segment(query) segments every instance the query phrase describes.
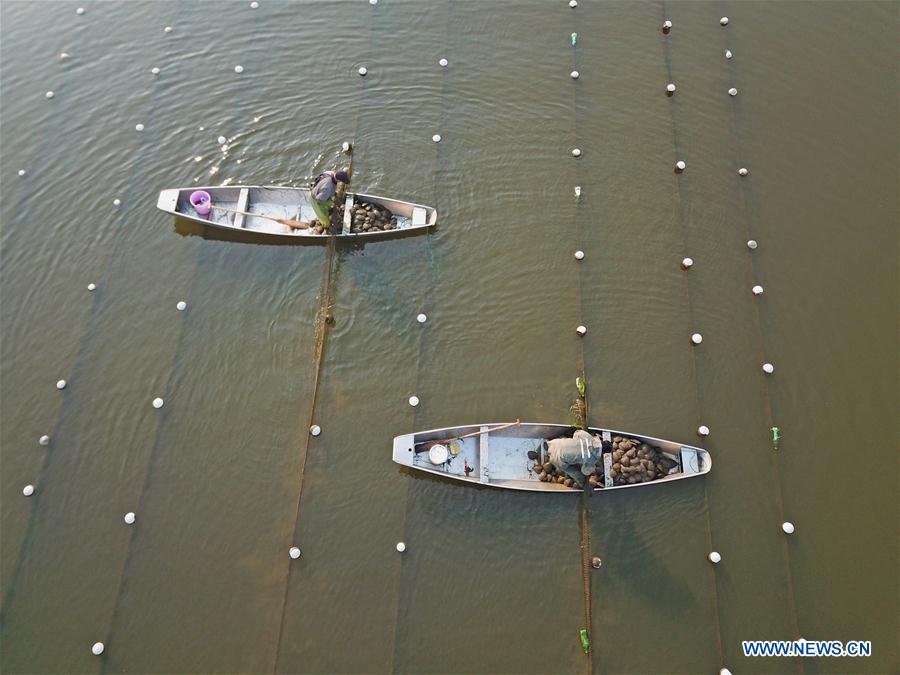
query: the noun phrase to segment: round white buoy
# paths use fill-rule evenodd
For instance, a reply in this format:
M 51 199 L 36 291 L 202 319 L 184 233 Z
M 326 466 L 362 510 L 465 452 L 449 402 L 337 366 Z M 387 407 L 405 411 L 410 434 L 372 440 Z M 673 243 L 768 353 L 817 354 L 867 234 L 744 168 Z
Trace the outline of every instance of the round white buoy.
M 375 6 L 373 5 L 377 5 L 378 1 L 379 0 L 369 0 L 369 4 Z
M 30 484 L 25 486 L 24 486 L 22 490 L 22 494 L 27 497 L 33 495 L 34 491 L 34 486 Z
M 708 554 L 708 558 L 712 563 L 716 564 L 720 562 L 722 558 L 720 554 L 716 551 L 713 551 Z
M 130 525 L 135 523 L 136 517 L 134 512 L 133 512 L 129 512 L 125 514 L 123 519 L 125 523 Z
M 579 325 L 576 329 L 577 334 L 581 336 L 585 335 L 587 331 L 587 328 L 583 325 Z
M 350 143 L 346 141 L 342 143 L 342 151 L 345 153 L 349 153 L 351 149 L 351 145 Z
M 315 424 L 310 427 L 310 434 L 315 437 L 319 436 L 320 435 L 322 430 L 320 426 Z
M 256 9 L 259 7 L 259 3 L 255 0 L 249 4 L 251 9 Z
M 774 365 L 770 363 L 767 362 L 762 365 L 762 369 L 766 374 L 770 374 L 774 373 Z
M 144 131 L 145 127 L 142 123 L 139 123 L 135 125 L 135 130 L 139 132 L 140 132 Z
M 421 313 L 417 315 L 417 321 L 420 323 L 425 323 L 427 320 L 427 315 L 423 313 Z
M 365 66 L 361 66 L 358 70 L 358 74 L 361 76 L 366 76 L 368 71 L 366 67 Z
M 154 68 L 151 68 L 151 74 L 155 76 L 158 76 L 160 73 L 160 68 L 156 67 L 152 67 Z
M 244 70 L 243 66 L 241 65 L 236 65 L 234 68 L 234 72 L 238 74 L 241 74 Z
M 418 397 L 416 396 L 411 396 L 408 400 L 410 406 L 414 407 L 418 406 L 419 402 L 420 402 Z
M 153 407 L 156 409 L 160 409 L 164 405 L 164 401 L 161 397 L 156 397 L 152 402 Z
M 728 94 L 733 97 L 737 95 L 738 94 L 738 90 L 736 88 L 732 87 L 728 89 Z
M 662 25 L 663 31 L 668 32 L 673 26 L 673 24 L 671 20 L 665 20 Z
M 179 301 L 176 305 L 176 309 L 179 311 L 183 311 L 187 308 L 187 303 L 184 301 Z
M 581 156 L 582 152 L 579 148 L 573 148 L 571 152 L 572 156 L 577 158 Z
M 442 67 L 447 67 L 449 63 L 447 59 L 445 58 L 441 58 L 439 61 L 439 65 Z
M 594 569 L 599 569 L 602 565 L 602 560 L 599 556 L 594 556 L 591 560 L 591 564 Z
M 682 268 L 686 270 L 692 267 L 693 263 L 693 262 L 692 258 L 688 257 L 686 257 L 682 260 L 681 264 Z
M 698 434 L 701 436 L 708 436 L 710 432 L 709 428 L 704 425 L 702 425 L 698 427 Z
M 758 246 L 758 242 L 755 240 L 750 239 L 752 240 L 748 240 L 747 245 L 751 250 L 755 250 Z
M 432 141 L 436 143 L 440 142 L 442 139 L 440 135 L 438 134 L 434 134 L 432 137 Z
M 78 7 L 76 10 L 76 14 L 78 15 L 82 15 L 85 13 L 85 9 L 82 7 Z
M 749 173 L 748 169 L 742 167 L 738 170 L 738 174 L 743 177 L 743 176 L 747 176 Z
M 91 291 L 92 292 L 96 289 L 96 285 L 93 283 L 89 283 L 87 286 L 87 290 Z
M 299 559 L 301 556 L 301 551 L 298 547 L 294 546 L 296 547 L 291 547 L 289 550 L 289 555 L 291 559 Z
M 50 441 L 50 437 L 47 435 L 42 435 L 39 439 L 39 444 L 42 446 L 46 446 L 48 445 Z
M 720 669 L 719 674 L 720 675 L 732 675 L 731 671 L 727 668 L 724 667 Z
M 675 165 L 675 168 L 677 172 L 683 172 L 686 168 L 686 163 L 682 160 L 678 160 Z
M 578 79 L 580 75 L 578 71 L 576 70 L 572 70 L 574 71 L 571 71 L 570 75 L 572 79 Z
M 719 21 L 720 25 L 724 26 L 728 25 L 729 21 L 728 17 L 723 16 Z
M 698 345 L 702 343 L 703 339 L 702 335 L 699 333 L 694 333 L 691 337 L 691 341 L 694 345 Z
M 576 198 L 580 198 L 582 193 L 582 189 L 581 186 L 575 186 L 574 189 L 574 193 Z
M 220 145 L 222 145 L 226 143 L 227 142 L 227 138 L 223 136 L 219 136 L 217 139 L 217 143 Z
M 19 169 L 17 173 L 18 175 L 18 176 L 22 177 L 26 175 L 26 171 L 23 169 Z
M 121 201 L 119 198 L 115 198 L 113 201 L 113 205 L 117 207 L 121 205 Z
M 574 9 L 575 8 L 579 5 L 578 4 L 577 0 L 570 0 L 569 3 L 569 7 Z
M 59 390 L 63 390 L 67 385 L 67 384 L 66 380 L 62 379 L 56 383 L 56 388 Z
M 764 288 L 760 285 L 756 285 L 751 288 L 753 294 L 758 296 L 759 295 L 763 294 L 764 290 Z
M 730 60 L 731 59 L 733 58 L 733 54 L 732 54 L 731 50 L 727 49 L 725 51 L 725 58 Z
M 666 85 L 666 91 L 669 95 L 674 94 L 677 89 L 676 85 L 674 83 L 670 83 Z
M 164 31 L 165 33 L 169 33 L 173 30 L 172 26 L 165 26 Z
M 789 521 L 787 521 L 782 524 L 783 531 L 787 534 L 793 534 L 795 530 L 794 524 Z
M 64 52 L 60 53 L 59 57 L 61 61 L 67 61 L 70 57 L 70 56 L 67 52 Z
M 401 553 L 402 553 L 406 550 L 406 546 L 404 542 L 401 541 L 396 544 L 396 550 Z
M 580 260 L 584 259 L 585 255 L 583 251 L 579 250 L 578 250 L 574 253 L 574 257 L 578 260 Z
M 53 91 L 47 91 L 45 95 L 46 98 L 48 99 L 52 99 L 54 96 L 55 95 Z
M 93 644 L 92 649 L 92 654 L 99 656 L 104 652 L 105 647 L 102 642 L 97 642 Z

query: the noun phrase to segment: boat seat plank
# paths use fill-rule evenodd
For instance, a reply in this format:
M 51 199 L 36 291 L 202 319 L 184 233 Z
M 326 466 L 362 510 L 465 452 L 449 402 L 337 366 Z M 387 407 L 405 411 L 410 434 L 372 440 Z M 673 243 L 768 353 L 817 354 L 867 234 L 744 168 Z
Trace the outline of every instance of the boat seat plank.
M 412 213 L 412 226 L 420 226 L 425 224 L 426 222 L 427 213 L 425 209 L 420 207 L 414 207 Z
M 241 188 L 237 204 L 235 208 L 239 211 L 247 211 L 247 207 L 249 202 L 249 188 Z M 244 227 L 245 216 L 242 214 L 234 214 L 234 227 L 239 229 Z
M 479 461 L 481 482 L 485 483 L 490 482 L 489 469 L 489 433 L 482 433 L 479 437 L 479 450 L 480 456 Z M 479 431 L 484 432 L 491 427 L 485 426 L 481 426 Z
M 346 195 L 343 217 L 343 221 L 342 234 L 349 234 L 352 220 L 352 209 L 354 200 L 352 195 Z

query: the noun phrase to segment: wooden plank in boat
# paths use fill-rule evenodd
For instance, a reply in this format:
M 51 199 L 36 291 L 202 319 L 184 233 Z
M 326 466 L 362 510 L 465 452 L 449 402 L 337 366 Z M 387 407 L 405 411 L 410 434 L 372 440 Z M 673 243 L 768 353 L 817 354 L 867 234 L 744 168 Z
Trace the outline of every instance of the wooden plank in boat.
M 479 459 L 481 480 L 484 484 L 490 482 L 489 469 L 489 433 L 482 433 L 479 437 L 480 441 L 479 447 L 480 453 L 480 457 Z M 479 431 L 484 432 L 491 427 L 485 426 L 481 426 Z
M 247 207 L 249 202 L 249 188 L 241 188 L 236 208 L 239 211 L 247 211 Z M 240 229 L 244 227 L 245 216 L 242 214 L 234 214 L 234 227 Z
M 414 207 L 412 213 L 412 227 L 424 225 L 426 223 L 427 213 L 426 209 L 419 207 Z
M 346 197 L 343 216 L 343 222 L 342 235 L 350 234 L 352 219 L 353 195 L 347 195 Z

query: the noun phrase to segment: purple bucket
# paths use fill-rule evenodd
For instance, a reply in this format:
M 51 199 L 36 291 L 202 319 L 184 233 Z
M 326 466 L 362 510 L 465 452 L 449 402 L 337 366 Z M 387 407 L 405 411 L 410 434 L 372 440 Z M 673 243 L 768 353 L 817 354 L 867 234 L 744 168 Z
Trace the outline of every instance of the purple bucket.
M 194 208 L 198 215 L 205 216 L 209 214 L 211 207 L 211 197 L 207 191 L 199 190 L 192 193 L 189 198 L 190 203 Z

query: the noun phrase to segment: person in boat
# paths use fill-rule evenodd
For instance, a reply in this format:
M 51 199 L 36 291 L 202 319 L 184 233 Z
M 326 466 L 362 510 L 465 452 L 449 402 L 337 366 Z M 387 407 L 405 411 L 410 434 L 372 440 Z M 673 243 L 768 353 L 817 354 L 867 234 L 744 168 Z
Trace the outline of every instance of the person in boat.
M 580 488 L 583 484 L 585 479 L 593 473 L 601 459 L 602 453 L 602 440 L 580 429 L 575 431 L 572 438 L 559 438 L 550 440 L 548 444 L 548 453 L 549 461 L 561 471 L 567 474 Z
M 331 224 L 330 213 L 334 197 L 338 187 L 338 183 L 349 184 L 350 178 L 347 170 L 327 171 L 319 175 L 316 179 L 310 193 L 310 201 L 319 221 L 325 229 L 329 229 Z

